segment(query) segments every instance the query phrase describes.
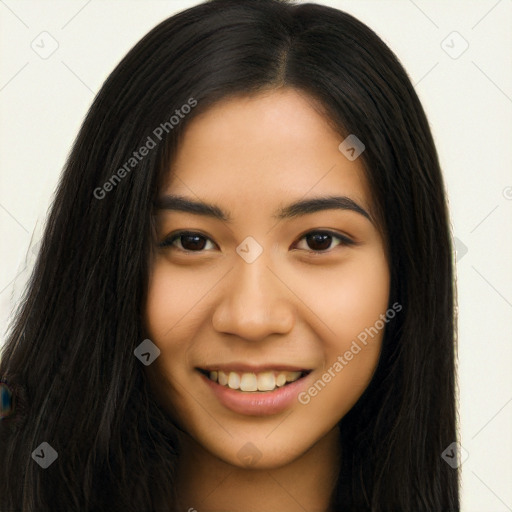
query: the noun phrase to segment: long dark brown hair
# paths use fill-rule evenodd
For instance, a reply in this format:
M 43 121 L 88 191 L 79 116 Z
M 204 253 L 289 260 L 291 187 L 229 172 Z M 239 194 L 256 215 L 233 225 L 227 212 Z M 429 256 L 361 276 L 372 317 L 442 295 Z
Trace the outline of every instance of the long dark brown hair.
M 404 310 L 387 326 L 379 364 L 370 385 L 354 407 L 340 421 L 343 455 L 332 504 L 336 511 L 438 512 L 459 510 L 458 473 L 442 460 L 441 452 L 456 439 L 454 300 L 451 238 L 442 175 L 427 119 L 409 78 L 396 57 L 374 32 L 346 12 L 314 4 L 294 4 L 281 0 L 212 0 L 170 17 L 153 29 L 132 49 L 109 76 L 91 106 L 64 169 L 48 219 L 38 260 L 2 351 L 0 376 L 13 393 L 14 413 L 0 421 L 0 511 L 108 510 L 131 511 L 170 510 L 179 448 L 176 427 L 153 398 L 141 364 L 132 353 L 144 338 L 143 314 L 153 240 L 152 210 L 158 187 L 189 121 L 222 98 L 283 87 L 295 88 L 318 100 L 341 137 L 354 132 L 366 145 L 362 159 L 389 250 L 391 278 L 390 304 L 398 302 Z M 118 172 L 163 122 L 168 122 L 157 147 L 125 172 Z M 32 451 L 46 441 L 58 452 L 58 459 L 45 470 L 33 461 Z M 198 104 L 174 126 L 169 119 L 192 98 Z

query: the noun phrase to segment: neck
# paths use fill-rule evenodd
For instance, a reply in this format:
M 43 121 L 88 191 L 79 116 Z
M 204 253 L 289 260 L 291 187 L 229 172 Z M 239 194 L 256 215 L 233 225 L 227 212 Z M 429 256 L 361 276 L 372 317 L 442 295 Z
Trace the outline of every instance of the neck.
M 298 458 L 282 466 L 271 469 L 253 469 L 241 468 L 224 462 L 205 450 L 189 436 L 184 436 L 177 470 L 178 510 L 203 512 L 240 511 L 248 512 L 265 510 L 267 512 L 302 512 L 306 510 L 313 512 L 331 512 L 330 501 L 338 475 L 340 459 L 339 431 L 336 427 Z

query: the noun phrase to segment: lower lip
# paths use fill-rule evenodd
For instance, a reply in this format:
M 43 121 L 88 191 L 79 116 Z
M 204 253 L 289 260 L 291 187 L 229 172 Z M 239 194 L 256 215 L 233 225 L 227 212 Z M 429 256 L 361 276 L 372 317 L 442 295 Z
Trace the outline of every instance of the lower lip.
M 268 392 L 241 392 L 219 384 L 211 380 L 203 374 L 199 372 L 204 381 L 208 385 L 222 405 L 234 412 L 240 414 L 256 416 L 263 416 L 277 414 L 285 410 L 296 400 L 298 395 L 305 386 L 305 381 L 309 374 L 292 383 Z

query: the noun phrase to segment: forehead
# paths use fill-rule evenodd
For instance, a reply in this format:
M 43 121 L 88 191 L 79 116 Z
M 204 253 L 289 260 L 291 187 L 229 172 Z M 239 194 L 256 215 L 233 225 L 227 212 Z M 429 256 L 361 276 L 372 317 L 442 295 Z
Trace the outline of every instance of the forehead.
M 370 209 L 371 200 L 361 160 L 350 161 L 337 148 L 344 138 L 335 131 L 313 99 L 302 92 L 286 88 L 250 96 L 236 97 L 221 101 L 202 113 L 189 123 L 173 160 L 162 192 L 211 199 L 219 203 L 226 202 L 233 211 L 242 210 L 260 214 L 263 208 L 275 209 L 276 204 L 282 202 L 283 196 L 294 199 L 311 196 L 340 194 L 348 196 Z

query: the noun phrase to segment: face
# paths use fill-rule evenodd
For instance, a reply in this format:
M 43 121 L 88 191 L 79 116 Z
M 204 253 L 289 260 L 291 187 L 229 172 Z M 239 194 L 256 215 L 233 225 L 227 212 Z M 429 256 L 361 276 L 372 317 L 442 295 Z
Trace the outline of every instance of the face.
M 146 370 L 157 398 L 202 450 L 232 465 L 274 468 L 292 462 L 329 434 L 366 389 L 378 362 L 389 297 L 389 272 L 384 242 L 372 216 L 372 199 L 359 158 L 351 161 L 337 148 L 344 139 L 331 128 L 311 98 L 289 88 L 253 96 L 224 100 L 190 122 L 161 192 L 156 214 L 157 248 L 152 264 L 144 322 L 148 336 L 162 353 Z

